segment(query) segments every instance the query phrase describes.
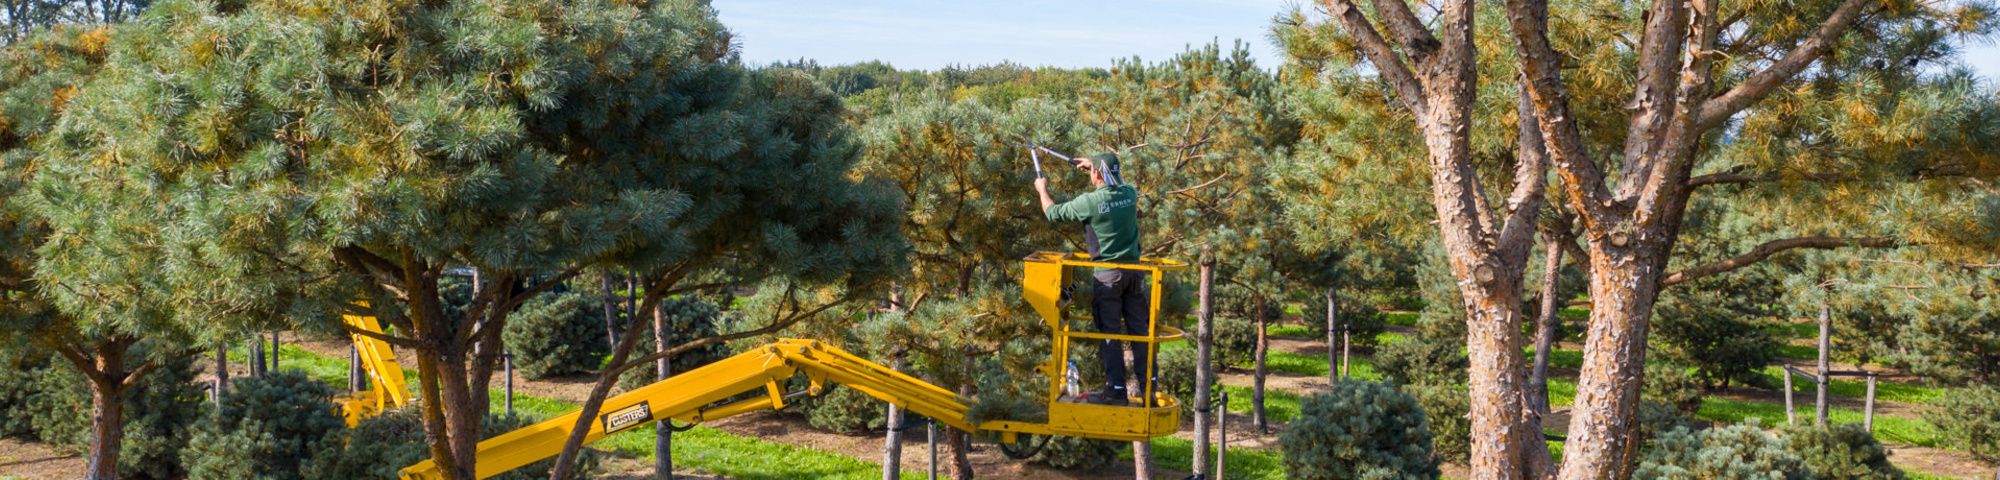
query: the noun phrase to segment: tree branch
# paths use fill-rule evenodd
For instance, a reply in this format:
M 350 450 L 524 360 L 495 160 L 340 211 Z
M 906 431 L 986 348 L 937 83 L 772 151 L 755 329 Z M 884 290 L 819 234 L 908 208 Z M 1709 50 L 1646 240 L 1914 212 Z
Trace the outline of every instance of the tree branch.
M 1426 116 L 1429 107 L 1421 82 L 1351 0 L 1321 0 L 1330 13 L 1355 40 L 1364 55 L 1376 68 L 1410 110 L 1419 118 Z
M 1844 0 L 1829 18 L 1821 24 L 1811 36 L 1764 70 L 1755 73 L 1726 93 L 1709 100 L 1702 105 L 1702 116 L 1695 126 L 1695 131 L 1705 131 L 1715 127 L 1749 106 L 1766 97 L 1779 86 L 1800 73 L 1830 49 L 1834 40 L 1844 33 L 1871 0 Z
M 1404 0 L 1372 0 L 1377 13 L 1402 45 L 1411 52 L 1412 57 L 1428 56 L 1441 47 L 1441 43 L 1412 11 Z
M 1586 228 L 1608 218 L 1613 206 L 1611 194 L 1604 182 L 1605 174 L 1598 163 L 1591 158 L 1571 109 L 1567 91 L 1561 80 L 1561 55 L 1554 50 L 1547 37 L 1547 0 L 1506 0 L 1507 14 L 1519 54 L 1523 80 L 1533 102 L 1549 160 L 1561 176 L 1571 204 L 1581 217 Z
M 1662 287 L 1673 285 L 1742 268 L 1764 260 L 1774 254 L 1793 249 L 1831 249 L 1847 247 L 1880 248 L 1893 248 L 1901 245 L 1899 241 L 1889 237 L 1867 237 L 1857 238 L 1835 237 L 1799 237 L 1771 241 L 1764 243 L 1741 255 L 1671 273 L 1660 282 Z

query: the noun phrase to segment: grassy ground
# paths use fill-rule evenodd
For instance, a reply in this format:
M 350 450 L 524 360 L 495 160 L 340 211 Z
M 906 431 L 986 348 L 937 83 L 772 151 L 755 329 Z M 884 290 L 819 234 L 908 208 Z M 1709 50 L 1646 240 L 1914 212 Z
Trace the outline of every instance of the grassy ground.
M 736 435 L 703 426 L 674 435 L 674 460 L 679 467 L 741 479 L 837 479 L 870 480 L 880 478 L 880 465 L 828 452 Z M 300 369 L 317 378 L 340 385 L 346 384 L 348 366 L 345 358 L 329 358 L 289 345 L 282 349 L 280 368 Z M 594 447 L 650 461 L 653 457 L 654 426 L 646 426 L 599 441 Z M 532 417 L 549 418 L 575 410 L 581 406 L 570 402 L 527 395 L 517 394 L 514 400 L 516 410 Z M 495 407 L 504 404 L 504 392 L 490 391 Z M 239 362 L 246 357 L 240 348 L 230 355 Z M 416 372 L 408 371 L 408 376 L 414 384 Z M 913 478 L 918 478 L 918 472 L 905 472 Z

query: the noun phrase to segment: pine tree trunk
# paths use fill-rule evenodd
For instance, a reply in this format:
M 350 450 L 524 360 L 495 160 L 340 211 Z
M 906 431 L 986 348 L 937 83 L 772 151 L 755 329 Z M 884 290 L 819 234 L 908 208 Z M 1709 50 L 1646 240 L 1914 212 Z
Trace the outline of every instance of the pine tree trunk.
M 449 436 L 449 446 L 458 462 L 457 480 L 474 480 L 477 444 L 481 440 L 480 425 L 486 411 L 489 398 L 483 387 L 476 392 L 470 387 L 464 352 L 460 348 L 448 347 L 440 362 L 441 395 Z
M 230 375 L 226 344 L 224 343 L 215 350 L 215 378 L 213 385 L 215 396 L 219 402 L 220 397 L 224 391 L 228 388 Z
M 602 305 L 607 343 L 607 348 L 617 345 L 617 338 L 616 321 L 618 316 L 619 300 L 611 281 L 612 273 L 608 268 L 602 272 L 600 279 L 600 285 L 602 292 Z
M 975 472 L 969 457 L 971 447 L 969 434 L 956 428 L 946 428 L 946 445 L 949 456 L 949 476 L 954 480 L 975 480 Z M 962 385 L 959 389 L 959 394 L 968 397 L 973 393 L 969 385 Z
M 1199 270 L 1196 339 L 1195 385 L 1193 408 L 1196 413 L 1192 468 L 1197 473 L 1209 471 L 1211 422 L 1209 415 L 1203 413 L 1212 401 L 1211 388 L 1215 380 L 1213 356 L 1213 297 L 1214 263 L 1204 246 L 1200 259 Z
M 1820 303 L 1818 320 L 1819 326 L 1816 381 L 1815 426 L 1825 426 L 1827 422 L 1829 397 L 1830 351 L 1831 322 L 1830 310 L 1826 302 L 1823 298 Z
M 882 467 L 883 480 L 899 480 L 902 457 L 902 449 L 901 445 L 903 424 L 902 419 L 903 414 L 898 406 L 893 403 L 887 403 L 886 430 Z M 905 361 L 899 357 L 893 360 L 892 369 L 898 371 L 902 371 Z
M 1336 384 L 1344 373 L 1342 367 L 1345 363 L 1341 361 L 1345 351 L 1344 345 L 1336 351 L 1336 346 L 1341 344 L 1338 340 L 1340 332 L 1340 324 L 1337 311 L 1336 288 L 1328 287 L 1325 293 L 1327 320 L 1326 325 L 1327 333 L 1329 380 L 1329 385 Z
M 1153 458 L 1150 441 L 1137 441 L 1133 443 L 1133 454 L 1135 473 L 1134 480 L 1152 480 L 1151 469 L 1153 462 Z
M 1528 388 L 1527 401 L 1535 411 L 1545 416 L 1551 412 L 1547 383 L 1550 358 L 1556 335 L 1559 273 L 1564 252 L 1556 243 L 1555 235 L 1544 234 L 1545 250 L 1544 279 L 1535 331 L 1535 354 Z
M 1629 478 L 1631 469 L 1636 463 L 1639 443 L 1636 438 L 1638 398 L 1646 351 L 1646 340 L 1653 306 L 1657 298 L 1661 269 L 1652 261 L 1635 258 L 1632 252 L 1607 253 L 1608 248 L 1593 241 L 1591 291 L 1592 308 L 1584 351 L 1589 353 L 1585 357 L 1571 414 L 1561 478 L 1565 480 L 1597 480 Z M 1631 251 L 1662 248 L 1657 245 L 1636 245 Z
M 656 426 L 655 461 L 655 477 L 659 480 L 673 480 L 672 440 L 673 434 L 670 420 L 662 420 Z M 653 317 L 654 321 L 653 330 L 657 352 L 664 352 L 670 348 L 668 328 L 664 323 L 664 316 L 656 313 Z M 658 378 L 664 380 L 673 376 L 669 358 L 661 358 L 655 365 Z
M 1265 410 L 1265 386 L 1268 373 L 1267 364 L 1268 341 L 1267 334 L 1267 312 L 1263 304 L 1264 300 L 1260 297 L 1255 300 L 1260 303 L 1254 310 L 1256 317 L 1256 342 L 1254 350 L 1254 361 L 1252 403 L 1253 425 L 1262 432 L 1268 434 L 1269 430 L 1268 420 Z
M 87 480 L 115 480 L 119 478 L 117 469 L 122 442 L 122 431 L 125 347 L 111 344 L 97 347 L 96 374 L 86 376 L 91 378 L 92 407 L 90 448 L 86 474 Z
M 264 352 L 262 339 L 257 334 L 252 334 L 250 344 L 248 350 L 248 359 L 249 375 L 254 378 L 264 378 Z

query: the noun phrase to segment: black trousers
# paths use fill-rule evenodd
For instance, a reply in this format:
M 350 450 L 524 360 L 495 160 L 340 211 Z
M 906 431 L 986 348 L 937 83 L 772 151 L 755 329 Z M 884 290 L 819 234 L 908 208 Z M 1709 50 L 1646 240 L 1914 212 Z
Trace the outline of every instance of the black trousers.
M 1093 277 L 1093 318 L 1099 333 L 1134 335 L 1149 335 L 1149 297 L 1146 290 L 1146 272 L 1120 269 L 1094 272 Z M 1144 370 L 1148 364 L 1148 343 L 1102 340 L 1099 351 L 1109 388 L 1122 391 L 1126 389 L 1127 379 L 1124 350 L 1126 343 L 1131 345 L 1135 368 Z

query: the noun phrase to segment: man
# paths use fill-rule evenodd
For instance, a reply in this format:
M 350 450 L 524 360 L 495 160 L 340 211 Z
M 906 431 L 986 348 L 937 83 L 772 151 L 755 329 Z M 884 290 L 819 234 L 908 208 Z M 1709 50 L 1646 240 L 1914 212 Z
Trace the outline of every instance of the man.
M 1050 221 L 1087 223 L 1086 242 L 1092 259 L 1099 262 L 1136 263 L 1140 260 L 1139 230 L 1137 225 L 1136 190 L 1121 180 L 1118 157 L 1111 153 L 1101 153 L 1087 158 L 1079 158 L 1076 166 L 1087 172 L 1095 189 L 1064 203 L 1057 204 L 1048 193 L 1046 178 L 1037 178 L 1035 184 L 1046 216 Z M 1144 287 L 1145 271 L 1097 267 L 1093 275 L 1093 317 L 1099 332 L 1132 335 L 1149 335 L 1149 297 Z M 1103 340 L 1099 351 L 1108 383 L 1101 393 L 1089 399 L 1093 404 L 1126 405 L 1129 401 L 1123 341 Z M 1137 368 L 1144 369 L 1148 362 L 1147 343 L 1130 343 Z

